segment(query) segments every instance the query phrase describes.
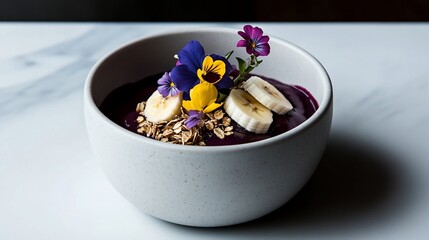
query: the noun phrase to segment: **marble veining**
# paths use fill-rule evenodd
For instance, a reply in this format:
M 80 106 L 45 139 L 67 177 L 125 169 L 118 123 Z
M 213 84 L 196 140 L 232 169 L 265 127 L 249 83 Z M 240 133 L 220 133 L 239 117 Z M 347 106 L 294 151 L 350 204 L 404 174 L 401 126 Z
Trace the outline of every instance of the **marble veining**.
M 225 229 L 191 229 L 168 224 L 139 213 L 111 188 L 92 160 L 93 156 L 86 135 L 82 109 L 82 95 L 86 75 L 97 60 L 116 47 L 136 38 L 169 30 L 198 26 L 241 27 L 239 23 L 132 23 L 112 24 L 90 23 L 0 23 L 0 193 L 0 239 L 246 239 L 281 239 L 288 238 L 333 239 L 417 239 L 429 234 L 426 224 L 429 214 L 429 174 L 428 148 L 429 136 L 429 67 L 429 24 L 328 24 L 268 23 L 258 24 L 269 34 L 289 40 L 310 52 L 325 66 L 332 79 L 334 90 L 334 115 L 331 138 L 320 168 L 314 178 L 292 202 L 272 215 L 252 223 Z M 350 208 L 331 208 L 336 205 L 345 206 Z M 338 187 L 336 192 L 326 190 Z M 356 204 L 353 200 L 369 204 Z M 349 160 L 349 165 L 339 164 Z M 339 182 L 348 185 L 344 189 Z

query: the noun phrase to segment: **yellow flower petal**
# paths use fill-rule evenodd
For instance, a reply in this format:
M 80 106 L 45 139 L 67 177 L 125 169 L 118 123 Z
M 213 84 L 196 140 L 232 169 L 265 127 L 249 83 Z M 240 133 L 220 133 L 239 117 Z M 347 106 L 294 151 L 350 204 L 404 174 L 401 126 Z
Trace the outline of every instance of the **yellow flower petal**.
M 203 109 L 201 108 L 197 108 L 199 107 L 195 105 L 193 101 L 189 100 L 183 100 L 182 103 L 182 105 L 187 111 L 194 110 L 202 111 Z
M 211 56 L 206 56 L 203 61 L 202 67 L 204 71 L 205 72 L 207 73 L 212 65 L 213 65 L 213 60 Z
M 205 80 L 204 81 L 202 74 L 203 76 L 203 71 L 200 69 L 197 70 L 197 75 L 200 80 L 200 82 L 204 82 Z
M 208 106 L 215 103 L 216 100 L 218 95 L 218 91 L 214 85 L 207 82 L 203 82 L 199 84 L 198 84 L 191 89 L 190 92 L 190 96 L 191 100 L 184 100 L 182 103 L 183 107 L 189 111 L 189 110 L 193 110 L 202 111 Z
M 218 91 L 214 85 L 207 82 L 203 82 L 201 83 L 196 85 L 191 91 L 190 96 L 192 100 L 195 99 L 196 103 L 203 108 L 204 108 L 213 102 L 216 101 L 218 95 Z
M 219 60 L 217 60 L 213 62 L 208 70 L 208 72 L 213 72 L 218 74 L 219 76 L 220 74 L 220 78 L 222 78 L 226 71 L 226 65 L 223 61 Z
M 213 103 L 209 105 L 203 110 L 204 113 L 208 113 L 211 112 L 219 107 L 223 105 L 223 103 Z

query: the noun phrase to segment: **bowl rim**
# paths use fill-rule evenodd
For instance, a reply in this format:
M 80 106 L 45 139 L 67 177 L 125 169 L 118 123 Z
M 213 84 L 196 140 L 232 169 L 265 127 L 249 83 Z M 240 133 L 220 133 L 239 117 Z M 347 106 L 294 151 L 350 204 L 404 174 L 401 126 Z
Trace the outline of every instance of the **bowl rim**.
M 332 83 L 326 70 L 320 62 L 311 54 L 302 48 L 288 41 L 270 34 L 270 41 L 281 45 L 286 46 L 299 53 L 312 62 L 322 76 L 324 90 L 323 92 L 324 96 L 321 102 L 318 102 L 319 107 L 312 116 L 294 128 L 281 134 L 266 139 L 253 142 L 233 145 L 211 146 L 204 146 L 184 145 L 165 143 L 154 139 L 148 138 L 128 130 L 118 125 L 103 114 L 97 106 L 92 96 L 92 83 L 95 75 L 100 67 L 120 52 L 137 44 L 146 40 L 180 34 L 203 32 L 235 33 L 239 30 L 233 28 L 219 27 L 189 27 L 187 28 L 169 30 L 159 33 L 145 35 L 122 44 L 108 52 L 95 63 L 88 74 L 86 78 L 84 89 L 84 100 L 85 108 L 90 108 L 99 118 L 104 124 L 108 125 L 126 137 L 131 138 L 144 144 L 148 144 L 153 145 L 162 149 L 179 151 L 206 152 L 230 152 L 258 148 L 279 142 L 283 140 L 291 138 L 304 131 L 319 122 L 322 118 L 330 109 L 333 99 L 333 92 Z

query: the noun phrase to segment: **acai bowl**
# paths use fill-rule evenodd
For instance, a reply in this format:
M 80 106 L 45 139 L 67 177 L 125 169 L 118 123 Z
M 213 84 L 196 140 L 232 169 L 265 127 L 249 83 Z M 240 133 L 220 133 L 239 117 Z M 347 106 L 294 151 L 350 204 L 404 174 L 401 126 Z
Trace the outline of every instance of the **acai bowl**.
M 230 87 L 222 101 L 218 100 L 221 93 L 225 93 L 223 89 L 217 89 L 217 98 L 213 101 L 209 99 L 199 101 L 203 106 L 193 103 L 198 89 L 214 89 L 209 83 L 224 80 L 225 71 L 217 71 L 215 78 L 208 72 L 221 65 L 224 59 L 210 54 L 226 54 L 242 40 L 243 48 L 235 49 L 233 58 L 248 59 L 251 51 L 245 45 L 256 36 L 250 32 L 258 29 L 246 27 L 239 36 L 237 29 L 211 28 L 188 29 L 144 37 L 117 48 L 98 61 L 89 74 L 85 86 L 84 105 L 87 130 L 97 162 L 115 189 L 140 210 L 157 218 L 183 225 L 203 227 L 214 227 L 231 225 L 246 222 L 262 216 L 282 206 L 298 192 L 309 179 L 317 166 L 328 139 L 332 116 L 332 86 L 328 75 L 322 65 L 306 51 L 284 40 L 269 36 L 269 55 L 258 54 L 257 61 L 264 60 L 240 83 Z M 138 132 L 138 116 L 146 120 L 145 109 L 136 110 L 137 132 L 128 129 L 106 112 L 105 101 L 111 94 L 127 84 L 135 84 L 143 79 L 158 75 L 158 80 L 181 64 L 190 64 L 180 52 L 193 41 L 198 42 L 205 50 L 197 62 L 195 84 L 183 92 L 180 100 L 176 101 L 182 111 L 174 110 L 178 116 L 184 113 L 182 131 L 188 129 L 185 123 L 191 115 L 189 111 L 198 111 L 197 123 L 189 128 L 205 125 L 211 114 L 215 115 L 217 110 L 224 109 L 218 128 L 225 134 L 231 132 L 232 137 L 240 131 L 263 131 L 268 134 L 274 126 L 253 124 L 252 120 L 243 121 L 235 117 L 244 126 L 233 125 L 232 131 L 227 131 L 227 126 L 223 125 L 223 117 L 229 117 L 235 122 L 226 109 L 231 93 L 236 90 L 251 92 L 244 84 L 253 77 L 270 79 L 302 89 L 317 105 L 312 114 L 303 121 L 284 132 L 246 143 L 220 144 L 175 144 L 146 136 Z M 135 109 L 141 101 L 146 103 L 158 89 L 155 84 L 147 95 L 130 107 Z M 239 61 L 228 67 L 239 74 L 241 70 Z M 111 99 L 116 102 L 126 101 L 127 94 Z M 290 98 L 289 112 L 296 107 Z M 180 83 L 172 81 L 169 86 L 180 86 Z M 237 74 L 228 77 L 234 82 Z M 176 55 L 180 56 L 178 60 L 169 59 Z M 213 139 L 221 138 L 214 132 Z M 252 97 L 262 102 L 261 97 Z M 156 109 L 148 112 L 163 112 Z M 251 60 L 243 68 L 250 66 Z M 212 94 L 214 90 L 208 90 L 208 94 Z M 245 103 L 255 108 L 259 106 Z M 269 109 L 275 117 L 274 110 Z

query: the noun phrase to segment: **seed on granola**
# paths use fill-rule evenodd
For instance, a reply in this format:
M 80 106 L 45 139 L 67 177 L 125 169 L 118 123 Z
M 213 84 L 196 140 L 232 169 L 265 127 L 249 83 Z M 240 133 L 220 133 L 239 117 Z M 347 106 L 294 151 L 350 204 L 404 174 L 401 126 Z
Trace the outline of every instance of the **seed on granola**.
M 145 108 L 145 103 L 147 102 L 141 102 L 137 104 L 136 108 L 136 112 L 140 112 L 139 113 L 143 112 Z
M 159 133 L 155 135 L 155 140 L 159 140 L 164 136 L 160 133 Z
M 167 123 L 167 125 L 172 125 L 170 124 L 175 123 L 181 120 L 181 118 L 177 118 L 179 117 L 175 118 L 174 118 Z
M 175 134 L 177 135 L 173 135 L 173 139 L 176 140 L 180 140 L 181 139 L 181 135 L 179 134 Z
M 193 136 L 192 142 L 195 143 L 197 138 L 198 137 L 199 137 L 198 131 L 194 131 Z
M 179 121 L 178 123 L 177 121 L 173 127 L 174 130 L 179 129 L 181 129 L 183 121 Z
M 173 130 L 171 129 L 167 129 L 161 134 L 164 136 L 168 136 L 172 134 L 173 134 Z
M 214 129 L 214 124 L 210 121 L 206 122 L 205 125 L 206 129 L 210 131 Z
M 222 123 L 225 127 L 230 126 L 231 122 L 231 118 L 225 116 L 225 117 L 222 118 Z
M 157 130 L 157 126 L 156 125 L 152 125 L 151 130 L 151 131 L 155 136 L 155 134 Z
M 204 126 L 204 122 L 202 121 L 200 121 L 197 125 L 198 128 L 202 128 Z
M 218 138 L 223 139 L 224 139 L 225 136 L 224 131 L 217 127 L 218 128 L 214 128 L 213 131 Z
M 230 131 L 226 132 L 225 131 L 225 136 L 228 136 L 234 134 L 234 132 Z
M 140 123 L 144 121 L 144 117 L 142 116 L 138 116 L 136 120 L 139 124 Z
M 159 140 L 162 142 L 167 142 L 170 140 L 166 137 L 162 138 Z
M 199 144 L 197 145 L 201 146 L 205 146 L 206 145 L 205 142 L 201 141 L 197 143 Z
M 146 137 L 151 137 L 151 131 L 150 130 L 146 132 Z
M 188 131 L 182 131 L 182 140 L 183 142 L 187 142 L 192 138 L 192 134 Z
M 156 126 L 156 131 L 154 132 L 154 136 L 159 137 L 157 136 L 162 136 L 162 134 L 158 126 Z M 159 140 L 158 138 L 157 140 Z
M 227 126 L 229 127 L 225 127 L 224 131 L 228 132 L 233 130 L 233 126 Z
M 164 131 L 168 129 L 172 129 L 173 128 L 172 124 L 173 126 L 172 122 L 171 122 L 167 123 L 167 124 L 163 126 L 162 130 Z
M 158 122 L 157 125 L 159 126 L 164 125 L 168 122 L 164 120 L 165 121 Z
M 191 136 L 192 139 L 193 137 L 196 132 L 196 131 L 195 127 L 193 127 L 189 129 L 189 132 Z
M 221 110 L 216 110 L 214 113 L 214 118 L 218 120 L 221 120 L 223 118 L 224 114 L 225 113 Z
M 206 117 L 209 117 L 210 119 L 214 119 L 214 117 L 213 113 L 210 112 L 210 113 L 205 114 L 208 116 Z
M 175 129 L 173 130 L 175 134 L 176 133 L 177 134 L 181 132 L 182 130 L 181 126 L 180 128 Z

